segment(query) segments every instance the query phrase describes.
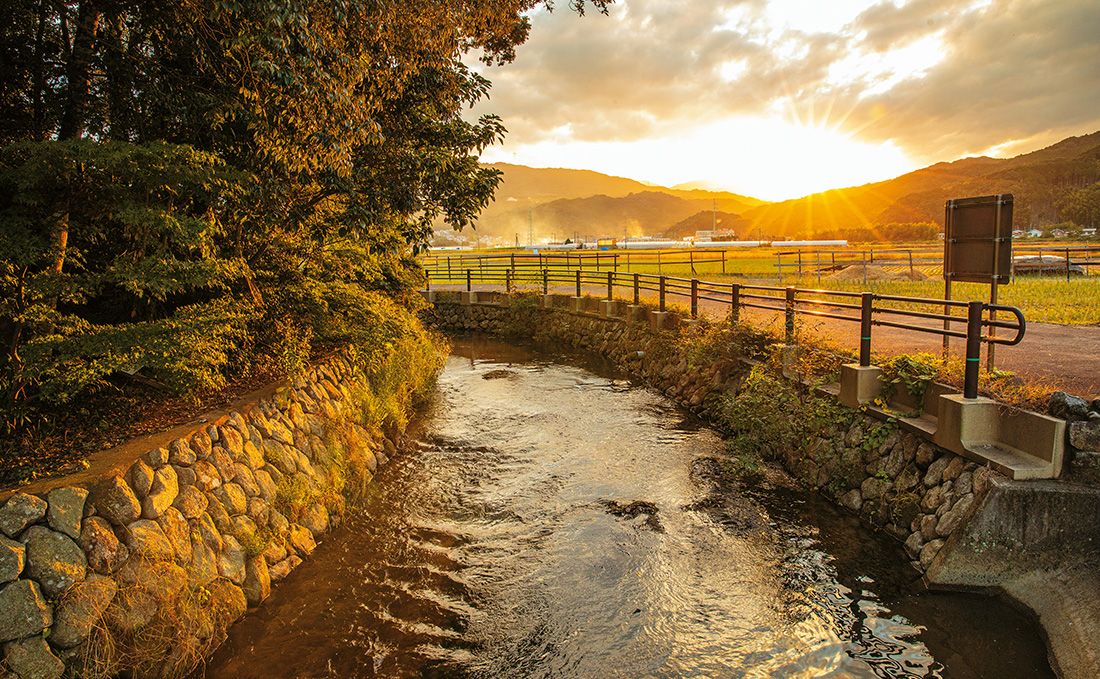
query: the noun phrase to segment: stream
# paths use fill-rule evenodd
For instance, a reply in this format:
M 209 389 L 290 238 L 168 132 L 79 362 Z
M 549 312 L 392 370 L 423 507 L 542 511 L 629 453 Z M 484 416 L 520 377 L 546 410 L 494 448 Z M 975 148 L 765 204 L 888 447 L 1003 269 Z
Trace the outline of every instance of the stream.
M 924 592 L 900 545 L 771 470 L 763 482 L 748 486 L 731 479 L 720 459 L 724 448 L 720 436 L 652 390 L 637 384 L 598 359 L 479 339 L 456 339 L 433 398 L 409 431 L 410 444 L 377 474 L 370 499 L 321 541 L 316 552 L 274 589 L 270 600 L 238 622 L 203 672 L 213 678 L 278 677 L 623 677 L 876 677 L 1053 678 L 1040 631 L 1033 621 L 996 597 Z

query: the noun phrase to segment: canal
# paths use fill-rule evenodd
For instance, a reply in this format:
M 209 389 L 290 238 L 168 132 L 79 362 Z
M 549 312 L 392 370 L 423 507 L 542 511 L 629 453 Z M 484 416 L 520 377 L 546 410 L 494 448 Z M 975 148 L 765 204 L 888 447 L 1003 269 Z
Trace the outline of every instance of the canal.
M 313 557 L 284 579 L 266 603 L 239 622 L 204 670 L 207 677 L 624 677 L 1029 677 L 1053 677 L 1039 630 L 1030 619 L 994 597 L 924 592 L 899 543 L 863 527 L 856 518 L 797 488 L 779 471 L 768 471 L 761 480 L 741 484 L 721 461 L 722 438 L 652 390 L 636 384 L 598 360 L 478 339 L 456 341 L 432 401 L 409 432 L 410 445 L 378 472 L 369 501 L 322 541 Z

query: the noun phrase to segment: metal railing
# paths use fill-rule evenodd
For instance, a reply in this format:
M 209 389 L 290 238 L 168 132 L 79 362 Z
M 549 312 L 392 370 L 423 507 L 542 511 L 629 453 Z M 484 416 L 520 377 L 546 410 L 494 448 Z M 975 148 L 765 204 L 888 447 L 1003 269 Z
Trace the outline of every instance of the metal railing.
M 1020 309 L 1005 305 L 865 293 L 714 282 L 649 274 L 586 270 L 515 268 L 497 265 L 460 270 L 426 267 L 428 290 L 434 284 L 464 285 L 467 292 L 471 292 L 475 283 L 503 286 L 510 294 L 518 285 L 537 286 L 546 294 L 558 286 L 570 286 L 576 297 L 582 297 L 585 289 L 602 288 L 607 300 L 613 301 L 617 290 L 629 290 L 635 305 L 640 304 L 643 291 L 657 293 L 659 311 L 666 312 L 669 296 L 689 299 L 691 318 L 698 318 L 700 300 L 728 305 L 735 322 L 743 309 L 757 309 L 782 313 L 785 321 L 785 337 L 788 344 L 795 340 L 796 317 L 800 315 L 861 324 L 859 365 L 870 366 L 872 330 L 876 325 L 966 340 L 964 398 L 976 398 L 982 343 L 1015 346 L 1024 338 L 1026 322 Z M 996 336 L 996 329 L 1016 330 L 1016 336 L 1010 339 Z M 1013 315 L 1013 320 L 996 320 L 996 311 Z M 939 322 L 942 327 L 916 324 L 907 320 Z M 966 322 L 966 331 L 951 329 L 950 324 Z M 966 316 L 951 314 L 951 309 L 966 309 Z M 897 305 L 931 308 L 924 312 Z M 992 331 L 983 336 L 985 327 Z

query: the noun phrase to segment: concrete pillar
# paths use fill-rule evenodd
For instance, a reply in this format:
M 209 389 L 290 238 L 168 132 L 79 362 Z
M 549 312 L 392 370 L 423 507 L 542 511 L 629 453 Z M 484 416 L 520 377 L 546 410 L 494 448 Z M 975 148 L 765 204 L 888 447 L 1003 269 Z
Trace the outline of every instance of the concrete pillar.
M 423 299 L 430 304 L 434 304 L 436 300 L 436 291 L 422 290 L 421 289 L 420 293 Z
M 466 306 L 478 303 L 477 291 L 462 291 L 460 294 L 460 304 Z
M 554 308 L 554 295 L 550 294 L 546 294 L 541 296 L 541 308 L 549 310 Z
M 861 366 L 857 363 L 842 365 L 840 380 L 840 400 L 846 407 L 855 408 L 871 402 L 880 395 L 883 384 L 880 379 L 882 372 L 881 368 L 874 366 Z
M 602 318 L 611 318 L 617 309 L 617 302 L 610 300 L 600 300 L 599 305 L 599 316 Z
M 574 313 L 583 313 L 586 308 L 586 297 L 574 297 L 569 297 L 569 310 Z

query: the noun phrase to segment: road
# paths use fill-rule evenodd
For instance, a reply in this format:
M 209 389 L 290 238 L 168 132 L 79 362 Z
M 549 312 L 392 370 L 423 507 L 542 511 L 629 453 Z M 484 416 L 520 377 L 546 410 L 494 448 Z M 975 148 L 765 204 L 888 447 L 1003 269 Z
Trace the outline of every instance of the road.
M 1073 326 L 1028 322 L 1024 339 L 1016 346 L 998 345 L 995 350 L 995 363 L 997 368 L 1010 371 L 1029 381 L 1047 385 L 1053 390 L 1061 390 L 1090 400 L 1100 396 L 1100 325 Z M 942 351 L 942 336 L 896 328 L 877 326 L 872 331 L 872 351 L 879 354 L 894 355 L 903 353 L 926 352 L 938 354 Z M 859 323 L 801 316 L 803 331 L 841 346 L 856 348 L 859 343 Z M 778 329 L 783 321 L 780 313 L 749 309 L 743 315 L 755 325 L 762 326 L 773 322 Z M 729 304 L 700 299 L 700 313 L 718 319 L 728 313 Z M 596 297 L 606 296 L 606 289 L 599 286 L 585 286 L 581 292 Z M 964 349 L 964 340 L 951 339 L 952 354 L 961 356 Z M 572 285 L 554 286 L 550 291 L 561 294 L 572 294 L 576 291 Z M 432 285 L 435 290 L 464 290 L 466 286 L 452 285 Z M 500 290 L 498 286 L 474 284 L 473 290 Z M 656 294 L 642 292 L 643 301 L 657 303 Z M 687 304 L 687 298 L 669 296 L 669 303 Z M 1014 331 L 1001 329 L 998 334 L 1011 336 Z M 957 329 L 964 330 L 964 323 L 958 323 Z

